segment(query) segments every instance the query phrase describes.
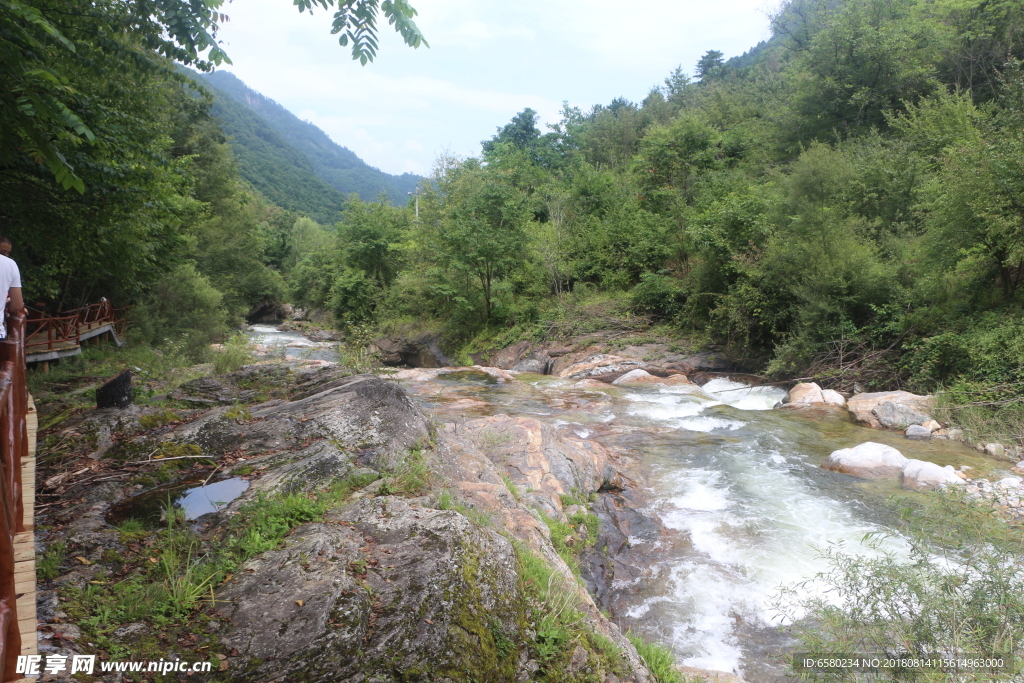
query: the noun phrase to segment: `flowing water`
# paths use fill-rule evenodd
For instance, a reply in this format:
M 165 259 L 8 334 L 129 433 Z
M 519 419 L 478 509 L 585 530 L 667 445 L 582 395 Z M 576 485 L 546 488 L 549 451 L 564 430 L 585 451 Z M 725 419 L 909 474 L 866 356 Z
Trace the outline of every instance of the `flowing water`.
M 994 464 L 961 444 L 944 441 L 909 441 L 900 434 L 853 425 L 843 411 L 808 412 L 771 409 L 787 392 L 772 386 L 754 387 L 720 378 L 703 385 L 577 388 L 574 382 L 541 375 L 519 375 L 516 381 L 500 382 L 485 373 L 463 371 L 442 375 L 432 381 L 403 383 L 428 411 L 450 421 L 494 414 L 535 417 L 581 438 L 596 439 L 613 450 L 637 458 L 649 473 L 649 513 L 689 540 L 659 557 L 649 576 L 637 585 L 612 585 L 621 596 L 614 615 L 619 623 L 672 648 L 686 665 L 739 673 L 752 683 L 781 680 L 785 667 L 779 655 L 793 644 L 782 629 L 772 601 L 779 587 L 806 580 L 827 568 L 818 549 L 842 542 L 850 553 L 877 553 L 863 542 L 866 533 L 891 529 L 895 515 L 885 503 L 892 494 L 905 493 L 893 482 L 866 481 L 819 468 L 831 451 L 869 441 L 891 444 L 908 457 L 957 466 L 971 465 L 977 475 L 998 476 Z M 889 541 L 889 547 L 900 552 L 899 538 Z M 642 556 L 643 539 L 631 539 Z
M 651 513 L 690 541 L 668 554 L 649 554 L 659 558 L 648 577 L 612 586 L 625 597 L 617 602 L 616 617 L 620 624 L 671 647 L 685 665 L 740 673 L 751 683 L 782 680 L 785 666 L 780 657 L 791 644 L 773 603 L 779 587 L 810 579 L 827 568 L 819 549 L 840 542 L 852 553 L 874 554 L 879 551 L 864 544 L 865 533 L 890 530 L 895 517 L 885 500 L 902 491 L 896 483 L 862 480 L 819 468 L 831 451 L 869 441 L 888 443 L 908 457 L 957 466 L 970 464 L 978 474 L 989 474 L 994 465 L 961 444 L 942 441 L 909 441 L 899 434 L 854 426 L 842 411 L 808 413 L 771 409 L 787 392 L 772 386 L 753 387 L 726 379 L 715 379 L 703 386 L 574 388 L 574 382 L 536 375 L 520 375 L 518 381 L 501 383 L 483 374 L 463 373 L 439 376 L 436 381 L 406 383 L 430 410 L 454 417 L 501 413 L 532 416 L 641 460 L 649 471 Z M 900 553 L 902 544 L 897 537 L 884 545 Z M 630 539 L 637 547 L 649 541 Z
M 250 325 L 248 335 L 252 343 L 269 351 L 282 353 L 287 357 L 295 357 L 316 360 L 338 361 L 338 355 L 336 348 L 337 344 L 329 342 L 315 342 L 308 339 L 299 332 L 291 332 L 279 331 L 276 326 L 264 324 Z

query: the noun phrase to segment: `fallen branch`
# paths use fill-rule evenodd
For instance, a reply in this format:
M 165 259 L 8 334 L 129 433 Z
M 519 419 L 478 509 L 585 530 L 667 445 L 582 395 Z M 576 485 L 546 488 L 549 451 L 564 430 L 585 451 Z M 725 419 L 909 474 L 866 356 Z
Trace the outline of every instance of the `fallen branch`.
M 133 461 L 125 463 L 125 465 L 138 464 L 146 464 L 159 463 L 181 459 L 201 459 L 214 460 L 214 457 L 207 455 L 196 455 L 192 456 L 179 456 L 168 458 L 160 458 L 143 461 Z

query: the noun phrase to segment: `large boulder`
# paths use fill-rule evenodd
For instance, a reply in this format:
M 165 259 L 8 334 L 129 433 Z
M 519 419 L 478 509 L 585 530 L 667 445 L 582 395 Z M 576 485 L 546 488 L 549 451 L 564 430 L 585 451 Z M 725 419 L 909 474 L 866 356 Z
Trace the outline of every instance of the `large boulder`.
M 899 479 L 907 459 L 898 450 L 883 444 L 872 442 L 865 442 L 853 448 L 837 450 L 831 453 L 829 457 L 821 466 L 826 469 L 865 478 L 884 478 Z
M 276 451 L 309 442 L 323 441 L 340 451 L 353 454 L 374 467 L 389 467 L 409 449 L 428 438 L 427 420 L 403 389 L 396 383 L 370 375 L 341 376 L 334 368 L 327 368 L 297 383 L 298 392 L 292 401 L 273 402 L 252 412 L 253 419 L 241 423 L 223 417 L 223 409 L 175 429 L 175 439 L 197 444 L 209 453 Z
M 957 474 L 952 466 L 943 467 L 934 463 L 913 459 L 909 459 L 902 469 L 902 481 L 903 485 L 916 491 L 925 491 L 932 490 L 949 485 L 961 485 L 965 482 Z
M 614 374 L 616 377 L 638 368 L 643 369 L 645 365 L 642 361 L 630 359 L 615 355 L 598 353 L 589 355 L 560 369 L 555 370 L 558 377 L 569 379 L 599 378 Z M 559 362 L 567 360 L 563 358 Z
M 917 395 L 904 391 L 891 391 L 885 392 L 859 393 L 847 401 L 847 408 L 855 420 L 860 423 L 878 429 L 887 428 L 904 429 L 911 424 L 921 424 L 930 419 L 929 414 L 933 408 L 934 397 Z M 921 417 L 921 422 L 909 422 L 899 427 L 888 427 L 881 422 L 875 410 L 885 403 L 889 403 L 909 409 L 909 413 L 893 407 L 886 408 L 881 411 L 889 424 L 897 424 L 911 417 Z
M 503 474 L 520 490 L 522 501 L 530 507 L 560 517 L 563 511 L 560 496 L 577 491 L 586 495 L 602 489 L 623 488 L 629 481 L 619 470 L 618 462 L 631 462 L 628 458 L 616 455 L 596 441 L 570 437 L 551 425 L 532 418 L 495 415 L 471 420 L 459 425 L 445 425 L 439 432 L 439 439 L 451 453 L 437 465 L 446 479 L 457 481 L 502 483 L 502 479 L 482 476 L 495 462 Z M 475 489 L 466 493 L 471 496 L 481 490 Z
M 825 402 L 822 391 L 817 383 L 798 383 L 791 389 L 783 406 L 790 407 L 799 407 L 824 404 Z
M 900 403 L 884 402 L 875 407 L 872 412 L 882 426 L 888 429 L 900 430 L 913 426 L 919 426 L 931 419 L 928 415 L 920 412 L 909 406 Z
M 239 653 L 224 676 L 231 681 L 281 680 L 319 682 L 369 680 L 392 681 L 397 670 L 426 680 L 516 680 L 527 659 L 517 656 L 527 648 L 528 613 L 517 570 L 517 555 L 512 543 L 495 530 L 474 524 L 457 512 L 416 507 L 398 498 L 362 500 L 330 516 L 323 522 L 297 527 L 284 547 L 252 558 L 218 593 L 219 614 L 231 624 L 222 639 L 226 647 Z

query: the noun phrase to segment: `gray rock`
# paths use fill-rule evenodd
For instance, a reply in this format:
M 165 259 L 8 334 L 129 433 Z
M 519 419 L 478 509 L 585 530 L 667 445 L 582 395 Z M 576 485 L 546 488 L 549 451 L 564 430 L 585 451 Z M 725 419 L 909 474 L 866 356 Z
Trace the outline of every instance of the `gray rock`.
M 929 416 L 921 413 L 909 406 L 900 403 L 884 402 L 875 407 L 872 411 L 880 424 L 885 428 L 902 430 L 912 425 L 920 425 L 929 420 Z
M 145 623 L 139 622 L 135 622 L 121 626 L 115 630 L 112 635 L 119 640 L 126 640 L 138 637 L 148 632 L 151 629 Z
M 520 591 L 517 554 L 509 541 L 492 529 L 475 525 L 457 512 L 413 508 L 404 500 L 390 498 L 359 501 L 322 522 L 296 528 L 285 548 L 263 554 L 245 565 L 254 573 L 241 572 L 219 592 L 219 611 L 231 624 L 222 637 L 225 646 L 240 650 L 240 662 L 230 668 L 228 681 L 297 680 L 326 683 L 343 680 L 392 680 L 392 671 L 417 671 L 427 680 L 487 680 L 508 667 L 500 661 L 494 640 L 499 633 L 513 653 L 504 658 L 514 669 L 519 653 L 526 648 L 527 603 Z
M 55 618 L 55 614 L 58 610 L 59 604 L 57 592 L 52 590 L 40 591 L 37 594 L 37 619 L 41 622 L 47 622 L 51 621 Z
M 526 358 L 516 363 L 511 369 L 518 372 L 540 374 L 544 374 L 548 365 L 545 361 L 535 358 Z
M 933 409 L 934 397 L 930 396 L 920 396 L 904 391 L 890 391 L 888 392 L 858 393 L 849 399 L 846 406 L 855 421 L 873 428 L 885 428 L 873 410 L 886 403 L 892 403 L 905 406 L 918 415 L 925 415 L 924 419 L 916 423 L 920 424 L 929 419 L 926 414 Z M 896 428 L 903 429 L 916 422 L 908 422 Z
M 931 431 L 926 427 L 919 425 L 910 425 L 905 432 L 906 439 L 923 440 L 931 438 Z

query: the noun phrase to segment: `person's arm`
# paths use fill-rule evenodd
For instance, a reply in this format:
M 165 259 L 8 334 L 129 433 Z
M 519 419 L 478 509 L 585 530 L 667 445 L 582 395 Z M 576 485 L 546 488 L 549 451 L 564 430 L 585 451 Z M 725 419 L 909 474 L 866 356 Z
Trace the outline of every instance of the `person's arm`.
M 21 287 L 11 287 L 8 292 L 7 311 L 13 314 L 19 312 L 24 308 L 24 304 L 22 294 Z

